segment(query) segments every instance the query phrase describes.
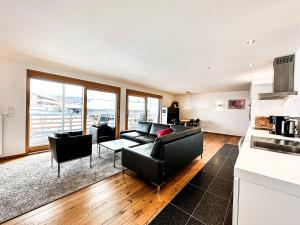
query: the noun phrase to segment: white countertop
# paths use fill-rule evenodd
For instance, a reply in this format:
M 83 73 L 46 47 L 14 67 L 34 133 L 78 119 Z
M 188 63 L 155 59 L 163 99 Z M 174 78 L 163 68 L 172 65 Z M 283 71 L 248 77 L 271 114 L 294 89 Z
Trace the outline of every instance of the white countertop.
M 234 176 L 247 181 L 271 188 L 300 197 L 300 156 L 286 154 L 251 148 L 250 145 L 252 135 L 260 137 L 265 137 L 289 140 L 298 141 L 300 142 L 300 138 L 290 138 L 277 135 L 273 135 L 266 131 L 249 128 L 246 135 L 235 166 L 234 172 Z

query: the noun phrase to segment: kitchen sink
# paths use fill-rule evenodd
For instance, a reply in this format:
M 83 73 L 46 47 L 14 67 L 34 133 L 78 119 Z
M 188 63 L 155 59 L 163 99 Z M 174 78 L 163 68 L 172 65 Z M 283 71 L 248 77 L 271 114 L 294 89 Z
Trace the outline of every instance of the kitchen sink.
M 262 137 L 252 136 L 251 139 L 251 147 L 254 148 L 269 151 L 277 152 L 287 154 L 291 154 L 300 156 L 300 142 L 296 141 L 285 140 L 272 138 L 268 138 Z

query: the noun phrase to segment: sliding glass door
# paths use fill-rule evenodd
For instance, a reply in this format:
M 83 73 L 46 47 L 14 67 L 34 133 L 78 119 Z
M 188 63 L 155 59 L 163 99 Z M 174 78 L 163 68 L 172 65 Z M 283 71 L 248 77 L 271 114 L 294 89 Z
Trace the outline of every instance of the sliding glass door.
M 72 85 L 36 79 L 30 79 L 30 97 L 29 116 L 30 126 L 29 143 L 30 147 L 44 146 L 48 145 L 48 136 L 53 133 L 60 131 L 77 131 L 82 130 L 83 88 L 82 86 Z
M 145 121 L 146 116 L 145 113 L 146 100 L 144 97 L 128 96 L 128 128 L 129 130 L 136 129 L 138 121 Z
M 86 124 L 87 132 L 88 134 L 89 128 L 92 125 L 105 124 L 105 123 L 112 127 L 116 127 L 117 109 L 117 95 L 114 93 L 105 92 L 92 90 L 87 90 L 87 120 Z
M 137 125 L 139 121 L 146 121 L 155 123 L 159 123 L 160 121 L 160 102 L 161 96 L 149 94 L 147 93 L 129 90 L 127 90 L 127 119 L 126 121 L 127 125 L 127 129 L 131 130 L 132 129 L 136 129 Z
M 120 88 L 112 86 L 71 78 L 32 70 L 31 70 L 27 70 L 26 109 L 26 152 L 45 150 L 49 148 L 48 136 L 54 133 L 59 132 L 81 131 L 88 134 L 90 125 L 106 123 L 111 126 L 116 128 L 116 137 L 118 137 L 120 123 L 119 119 L 120 109 Z
M 82 86 L 78 86 L 74 85 L 64 84 L 64 99 L 63 103 L 64 107 L 63 114 L 63 125 L 62 130 L 66 132 L 71 131 L 82 131 L 83 125 L 83 92 L 84 88 Z

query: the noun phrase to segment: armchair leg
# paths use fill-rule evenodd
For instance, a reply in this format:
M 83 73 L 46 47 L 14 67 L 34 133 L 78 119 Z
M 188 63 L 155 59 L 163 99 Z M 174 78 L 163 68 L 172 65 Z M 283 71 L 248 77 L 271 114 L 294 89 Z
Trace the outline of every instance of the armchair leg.
M 90 168 L 92 168 L 92 155 L 90 155 Z
M 122 173 L 125 173 L 125 168 L 126 167 L 122 166 Z
M 57 175 L 59 179 L 60 177 L 60 163 L 58 163 L 58 174 Z
M 51 153 L 51 167 L 53 167 L 53 157 Z
M 101 155 L 101 146 L 99 144 L 98 148 L 99 158 L 101 158 L 100 153 Z
M 201 160 L 203 157 L 201 153 L 201 155 Z
M 160 195 L 161 186 L 158 185 L 157 188 L 157 195 Z

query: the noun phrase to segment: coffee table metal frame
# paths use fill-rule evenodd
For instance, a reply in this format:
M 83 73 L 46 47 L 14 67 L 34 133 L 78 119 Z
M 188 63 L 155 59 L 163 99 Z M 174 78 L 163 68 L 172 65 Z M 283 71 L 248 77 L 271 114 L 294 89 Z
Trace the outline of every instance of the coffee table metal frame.
M 129 147 L 134 147 L 140 145 L 139 143 L 125 139 L 117 139 L 119 140 L 115 140 L 99 143 L 99 158 L 101 158 L 100 153 L 101 155 L 101 148 L 103 147 L 111 151 L 113 151 L 113 165 L 115 168 L 115 162 L 116 154 L 117 152 L 121 152 L 122 148 Z

